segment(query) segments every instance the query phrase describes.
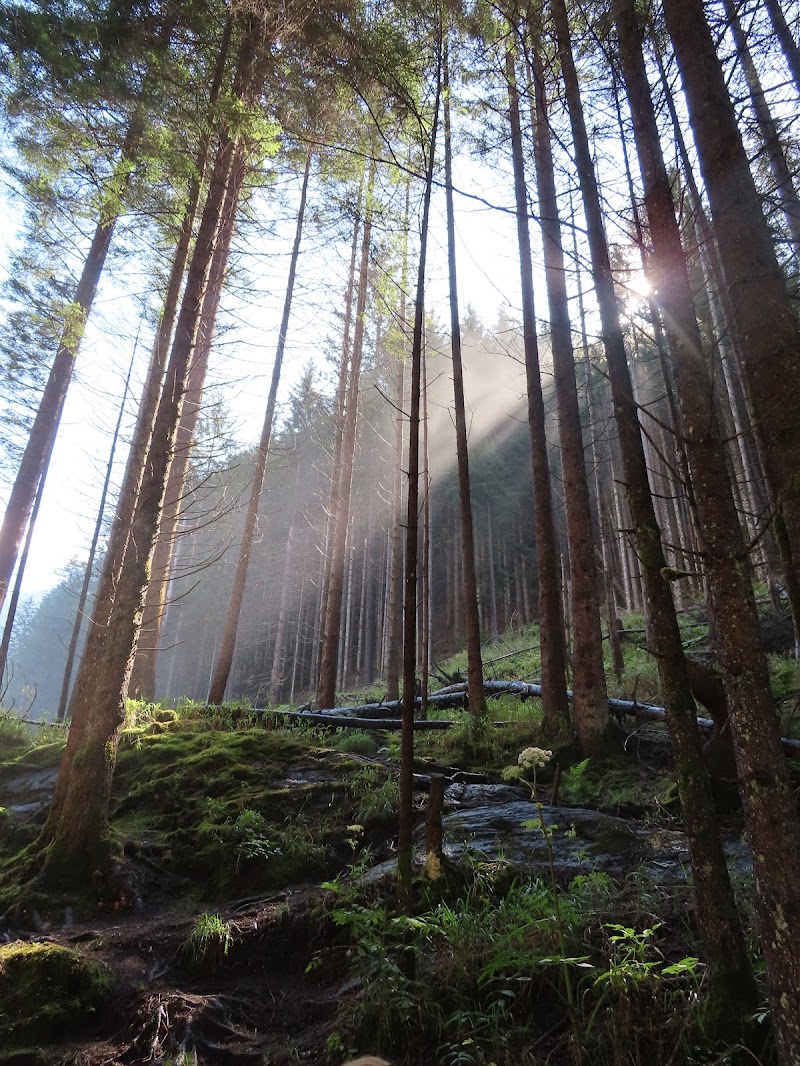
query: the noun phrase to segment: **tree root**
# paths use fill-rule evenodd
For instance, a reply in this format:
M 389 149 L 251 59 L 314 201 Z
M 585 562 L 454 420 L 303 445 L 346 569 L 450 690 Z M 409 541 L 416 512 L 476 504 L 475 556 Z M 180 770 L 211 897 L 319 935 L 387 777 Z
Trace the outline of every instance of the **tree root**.
M 206 996 L 181 993 L 161 993 L 147 997 L 132 1027 L 136 1031 L 121 1057 L 121 1061 L 132 1066 L 140 1064 L 183 1066 L 202 1063 L 236 1066 L 249 1062 L 261 1061 L 263 1052 L 256 1033 L 241 1023 L 241 1015 L 246 1012 L 246 1004 L 233 1003 L 220 996 Z

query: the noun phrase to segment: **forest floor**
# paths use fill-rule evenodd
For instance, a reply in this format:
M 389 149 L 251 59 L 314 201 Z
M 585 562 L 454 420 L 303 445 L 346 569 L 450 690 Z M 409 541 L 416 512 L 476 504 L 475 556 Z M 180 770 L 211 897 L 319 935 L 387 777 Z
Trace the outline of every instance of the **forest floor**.
M 36 835 L 52 792 L 63 740 L 47 736 L 36 741 L 8 719 L 0 730 L 0 893 L 4 907 L 26 898 L 26 913 L 5 919 L 0 957 L 0 1063 L 22 1066 L 137 1064 L 336 1064 L 356 1053 L 379 1052 L 395 1063 L 486 1064 L 771 1062 L 767 1008 L 759 1008 L 746 1035 L 710 1031 L 705 1007 L 706 975 L 694 928 L 692 899 L 666 735 L 661 725 L 620 731 L 617 755 L 593 762 L 559 751 L 535 778 L 520 774 L 517 756 L 539 740 L 538 707 L 506 698 L 492 702 L 491 719 L 506 722 L 476 738 L 464 720 L 446 733 L 418 735 L 415 784 L 418 860 L 414 916 L 396 915 L 394 862 L 397 736 L 276 723 L 236 709 L 134 707 L 119 751 L 111 823 L 121 845 L 120 880 L 97 899 L 79 904 L 29 897 L 14 882 L 14 855 Z M 720 816 L 744 924 L 757 971 L 760 965 L 748 860 L 735 801 L 720 795 Z M 424 819 L 431 772 L 446 775 L 444 877 L 432 883 L 424 875 Z M 619 693 L 657 699 L 651 680 L 633 656 Z M 522 637 L 494 672 L 526 676 Z M 797 680 L 795 663 L 775 666 L 787 693 Z M 551 793 L 557 763 L 561 782 L 557 799 Z

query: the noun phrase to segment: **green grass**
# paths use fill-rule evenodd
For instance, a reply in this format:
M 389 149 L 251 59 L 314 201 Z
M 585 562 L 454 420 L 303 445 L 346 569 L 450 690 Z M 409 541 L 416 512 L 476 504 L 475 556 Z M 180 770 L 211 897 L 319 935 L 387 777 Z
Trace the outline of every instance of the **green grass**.
M 394 1057 L 464 1066 L 583 1062 L 603 1064 L 731 1061 L 704 1031 L 705 989 L 691 930 L 685 919 L 685 892 L 658 900 L 661 913 L 653 915 L 651 899 L 642 907 L 632 886 L 623 890 L 606 875 L 589 873 L 562 885 L 546 880 L 510 879 L 502 866 L 476 864 L 463 881 L 433 891 L 413 917 L 396 916 L 384 903 L 338 895 L 332 918 L 351 933 L 351 971 L 360 983 L 360 996 L 340 1011 L 339 1026 L 359 1047 L 368 1042 Z M 574 1047 L 582 1048 L 582 1059 L 575 1059 Z

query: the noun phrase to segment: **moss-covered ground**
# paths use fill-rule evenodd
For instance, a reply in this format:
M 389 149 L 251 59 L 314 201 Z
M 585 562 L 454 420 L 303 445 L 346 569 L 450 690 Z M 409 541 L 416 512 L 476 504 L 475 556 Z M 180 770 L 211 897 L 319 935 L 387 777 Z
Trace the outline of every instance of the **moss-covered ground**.
M 477 1066 L 573 1062 L 580 1041 L 586 1062 L 711 1063 L 772 1062 L 763 1008 L 748 1052 L 704 1029 L 705 973 L 697 942 L 689 887 L 649 882 L 635 869 L 622 881 L 588 868 L 579 878 L 537 877 L 479 858 L 447 872 L 436 886 L 420 881 L 413 921 L 396 918 L 392 877 L 361 880 L 365 871 L 394 855 L 399 737 L 392 733 L 332 730 L 232 708 L 213 711 L 190 704 L 173 709 L 133 703 L 119 748 L 111 807 L 112 832 L 136 893 L 72 903 L 45 899 L 27 926 L 5 923 L 12 942 L 0 950 L 0 1061 L 78 1064 L 267 1062 L 289 1066 L 308 1060 L 335 1066 L 354 1052 L 382 1051 L 395 1062 Z M 680 826 L 665 728 L 623 721 L 616 756 L 585 761 L 570 747 L 560 747 L 535 776 L 536 796 L 546 803 L 557 784 L 560 804 L 588 807 L 673 830 Z M 522 748 L 552 746 L 542 729 L 538 703 L 506 696 L 490 700 L 488 722 L 477 731 L 462 710 L 432 712 L 455 723 L 451 729 L 415 734 L 417 772 L 455 767 L 468 780 L 519 781 L 525 795 L 535 781 L 517 762 Z M 0 911 L 14 901 L 20 850 L 33 842 L 43 822 L 64 742 L 61 730 L 38 736 L 8 717 L 0 718 Z M 657 675 L 636 618 L 628 618 L 623 676 L 608 675 L 611 694 L 660 703 Z M 539 675 L 538 632 L 528 628 L 485 651 L 487 678 L 533 680 Z M 783 732 L 795 732 L 800 683 L 798 663 L 775 656 L 770 669 Z M 749 885 L 740 884 L 742 911 L 756 964 L 760 966 Z M 687 645 L 699 647 L 704 633 L 690 616 L 683 627 Z M 466 670 L 463 655 L 439 664 L 447 675 Z M 348 703 L 384 695 L 375 687 L 345 695 Z M 424 789 L 417 796 L 417 819 L 424 817 Z
M 207 899 L 223 894 L 267 890 L 301 882 L 319 881 L 339 869 L 346 854 L 346 825 L 374 821 L 364 803 L 366 793 L 379 789 L 389 775 L 385 765 L 365 766 L 362 759 L 321 744 L 317 734 L 303 729 L 266 728 L 243 718 L 234 729 L 202 729 L 202 719 L 191 728 L 177 719 L 169 731 L 126 737 L 118 758 L 112 805 L 112 825 L 127 853 L 161 869 L 183 890 Z

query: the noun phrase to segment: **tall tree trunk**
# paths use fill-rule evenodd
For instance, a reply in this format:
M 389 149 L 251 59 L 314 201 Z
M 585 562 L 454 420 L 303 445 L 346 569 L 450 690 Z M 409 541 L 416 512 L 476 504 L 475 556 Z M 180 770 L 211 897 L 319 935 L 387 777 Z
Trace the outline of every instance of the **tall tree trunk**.
M 379 632 L 380 604 L 376 602 L 380 594 L 375 574 L 376 569 L 379 575 L 383 568 L 383 552 L 379 549 L 377 567 L 375 558 L 376 550 L 375 543 L 376 535 L 374 527 L 373 513 L 371 508 L 368 517 L 367 534 L 365 544 L 365 565 L 364 570 L 365 592 L 365 602 L 364 609 L 365 629 L 363 637 L 363 662 L 361 676 L 362 683 L 369 684 L 374 680 L 375 674 L 376 646 L 376 637 Z M 383 544 L 382 530 L 377 533 L 379 544 Z
M 154 700 L 159 641 L 167 606 L 167 593 L 180 518 L 185 504 L 184 494 L 196 428 L 202 405 L 205 380 L 212 348 L 217 315 L 223 291 L 227 264 L 235 228 L 238 191 L 231 182 L 223 210 L 220 234 L 216 245 L 200 316 L 197 342 L 194 351 L 168 475 L 164 502 L 145 601 L 136 653 L 129 688 L 132 697 Z M 238 160 L 233 167 L 243 165 Z
M 428 397 L 427 348 L 423 351 L 422 370 L 422 380 L 423 460 L 422 481 L 424 488 L 423 508 L 422 565 L 422 579 L 420 673 L 420 690 L 421 704 L 419 716 L 423 720 L 427 719 L 431 652 L 431 595 L 432 573 L 431 530 L 431 498 L 432 482 L 430 472 Z
M 473 720 L 480 723 L 486 716 L 486 703 L 483 686 L 483 673 L 475 560 L 474 527 L 470 481 L 467 428 L 457 281 L 453 192 L 448 37 L 445 37 L 443 71 L 445 179 L 447 225 L 450 318 L 457 461 L 464 582 L 464 600 L 467 643 L 468 700 Z
M 795 191 L 792 176 L 777 127 L 773 118 L 740 21 L 735 0 L 722 0 L 736 46 L 736 55 L 743 68 L 754 114 L 775 185 L 775 192 L 784 214 L 796 257 L 800 252 L 800 202 Z
M 760 922 L 773 1016 L 779 1049 L 786 1064 L 800 1062 L 800 946 L 792 929 L 800 916 L 800 828 L 770 694 L 766 663 L 760 648 L 759 622 L 722 446 L 711 406 L 712 386 L 693 309 L 689 279 L 640 47 L 633 3 L 615 0 L 620 32 L 627 30 L 631 41 L 626 51 L 626 79 L 645 193 L 645 202 L 654 252 L 655 289 L 669 335 L 703 546 L 703 559 L 713 612 L 718 625 L 720 650 L 741 794 L 753 859 Z M 683 15 L 702 17 L 701 10 L 688 10 L 682 1 Z M 668 18 L 674 23 L 677 12 L 673 9 Z M 774 308 L 768 304 L 762 310 L 768 315 Z
M 333 465 L 331 508 L 333 519 L 332 544 L 330 556 L 330 571 L 325 608 L 323 642 L 317 691 L 317 704 L 320 709 L 335 706 L 336 678 L 341 626 L 342 600 L 345 571 L 345 548 L 350 516 L 350 503 L 358 414 L 359 382 L 364 336 L 373 211 L 373 191 L 377 163 L 371 158 L 366 190 L 366 207 L 364 221 L 352 356 L 343 414 L 342 441 L 339 466 Z
M 349 679 L 351 626 L 352 618 L 354 575 L 354 567 L 356 547 L 354 542 L 355 534 L 355 513 L 351 512 L 349 516 L 345 553 L 346 566 L 345 571 L 345 579 L 342 595 L 344 606 L 342 613 L 343 619 L 343 638 L 340 642 L 337 672 L 337 679 L 338 687 L 342 688 L 346 687 Z
M 232 664 L 247 577 L 247 573 L 258 516 L 258 508 L 263 487 L 289 321 L 303 226 L 312 157 L 312 151 L 309 147 L 306 158 L 294 242 L 291 255 L 283 312 L 264 421 L 258 449 L 243 533 L 235 568 L 234 579 L 221 646 L 210 686 L 208 702 L 217 705 L 223 700 Z
M 533 32 L 532 58 L 535 105 L 535 156 L 544 252 L 544 263 L 551 324 L 551 338 L 565 498 L 573 635 L 573 720 L 581 750 L 588 755 L 603 747 L 609 726 L 600 619 L 599 577 L 595 554 L 590 501 L 583 446 L 560 220 L 557 200 L 543 66 L 537 30 Z M 571 117 L 576 109 L 582 114 L 576 74 L 572 59 L 566 8 L 556 0 L 551 5 L 555 22 L 561 65 Z
M 575 71 L 561 61 L 567 88 L 576 163 L 583 201 L 596 295 L 600 312 L 603 341 L 624 468 L 626 493 L 633 521 L 645 592 L 645 618 L 649 648 L 654 656 L 669 713 L 668 720 L 678 774 L 678 785 L 692 866 L 698 921 L 720 1006 L 749 1004 L 753 991 L 745 948 L 716 820 L 710 785 L 703 763 L 696 716 L 670 584 L 665 575 L 667 566 L 649 484 L 645 454 L 618 310 L 596 176 L 579 95 L 569 98 L 579 87 L 570 84 Z M 556 18 L 563 34 L 566 14 L 564 9 Z M 627 41 L 620 25 L 621 49 Z M 553 0 L 554 7 L 561 7 L 563 0 Z
M 226 134 L 215 164 L 195 245 L 165 383 L 155 422 L 130 535 L 130 550 L 115 586 L 106 565 L 98 593 L 114 598 L 106 627 L 91 627 L 72 699 L 72 722 L 50 813 L 37 845 L 46 851 L 45 870 L 52 879 L 86 880 L 94 870 L 108 870 L 108 805 L 119 734 L 124 719 L 127 688 L 169 463 L 198 326 L 199 316 L 229 181 L 243 182 L 243 169 L 233 170 L 239 147 L 235 137 Z M 259 53 L 254 19 L 243 15 L 246 25 L 234 88 L 235 95 L 242 100 L 257 80 L 255 61 Z
M 403 240 L 403 254 L 400 291 L 399 326 L 401 333 L 401 347 L 397 357 L 395 404 L 394 466 L 391 547 L 391 568 L 389 586 L 388 621 L 388 647 L 386 673 L 386 699 L 399 699 L 399 680 L 403 625 L 402 594 L 403 541 L 402 518 L 402 481 L 404 442 L 404 411 L 406 334 L 407 326 L 406 313 L 408 274 L 408 246 L 410 179 L 406 183 Z
M 113 598 L 109 593 L 114 588 L 123 564 L 130 529 L 163 382 L 170 344 L 181 299 L 181 290 L 191 250 L 194 230 L 211 153 L 212 140 L 210 130 L 218 102 L 230 49 L 233 20 L 229 15 L 224 29 L 209 95 L 208 116 L 208 130 L 202 134 L 199 144 L 164 299 L 146 376 L 138 406 L 138 413 L 118 498 L 112 535 L 107 546 L 104 567 L 109 576 L 106 594 L 96 596 L 91 621 L 92 626 L 105 627 Z
M 775 33 L 778 38 L 791 73 L 797 95 L 800 97 L 800 49 L 794 39 L 781 9 L 780 0 L 765 0 L 765 5 L 774 29 Z
M 411 359 L 408 468 L 407 475 L 405 564 L 404 581 L 403 672 L 401 751 L 399 778 L 398 848 L 398 908 L 401 913 L 410 914 L 412 905 L 412 837 L 413 736 L 416 687 L 416 636 L 419 502 L 419 448 L 420 412 L 424 326 L 425 270 L 429 232 L 430 206 L 441 93 L 441 26 L 440 22 L 436 95 L 427 153 L 426 179 L 423 202 Z
M 491 504 L 487 509 L 487 533 L 486 550 L 488 585 L 489 641 L 494 644 L 498 642 L 500 638 L 497 603 L 496 564 L 492 517 L 492 509 Z
M 75 619 L 68 648 L 57 713 L 57 721 L 62 722 L 65 718 L 72 678 L 74 662 L 83 621 L 90 583 L 92 578 L 97 547 L 104 523 L 106 499 L 110 485 L 116 450 L 128 395 L 130 383 L 138 342 L 138 335 L 127 374 L 117 420 L 114 431 L 93 534 L 77 605 Z
M 289 597 L 293 544 L 296 534 L 296 514 L 289 529 L 284 558 L 284 568 L 274 647 L 268 693 L 268 701 L 271 705 L 277 702 L 285 687 L 285 679 L 283 675 L 283 670 L 285 654 L 285 637 Z
M 362 217 L 364 186 L 369 164 L 365 161 L 359 184 L 351 245 L 351 251 L 345 302 L 341 355 L 335 402 L 335 427 L 326 523 L 321 580 L 321 609 L 319 617 L 319 647 L 316 651 L 316 659 L 321 658 L 331 570 L 332 550 L 339 498 L 339 473 L 341 466 L 345 411 L 351 359 L 351 339 L 353 306 L 356 290 L 356 272 Z
M 9 498 L 0 533 L 0 608 L 2 608 L 39 485 L 53 449 L 76 360 L 119 214 L 119 207 L 112 211 L 109 206 L 114 199 L 109 195 L 109 203 L 101 205 L 100 215 L 72 302 L 65 310 L 64 325 L 55 356 Z M 135 116 L 130 122 L 121 150 L 120 157 L 108 188 L 124 188 L 134 165 L 142 133 L 142 122 Z
M 542 390 L 537 337 L 527 193 L 518 93 L 512 51 L 506 53 L 506 76 L 508 91 L 517 229 L 520 259 L 523 327 L 527 391 L 527 405 L 532 454 L 534 525 L 537 554 L 543 722 L 549 734 L 554 736 L 567 730 L 569 712 L 566 694 L 566 656 L 561 619 L 558 552 L 555 533 L 551 493 L 544 403 Z
M 45 488 L 46 477 L 51 456 L 48 456 L 37 490 L 30 516 L 22 551 L 19 557 L 17 570 L 11 595 L 7 602 L 7 608 L 2 637 L 0 641 L 0 693 L 4 694 L 7 688 L 6 681 L 10 682 L 11 674 L 7 676 L 8 656 L 27 563 Z
M 663 8 L 681 74 L 701 168 L 711 208 L 714 230 L 731 310 L 731 324 L 741 353 L 755 421 L 764 442 L 762 457 L 773 500 L 781 510 L 794 571 L 800 570 L 800 421 L 796 416 L 800 393 L 800 337 L 737 124 L 735 111 L 729 96 L 701 0 L 666 0 Z
M 764 491 L 766 477 L 762 458 L 766 446 L 763 434 L 757 424 L 752 426 L 748 405 L 749 387 L 742 370 L 744 359 L 739 347 L 739 339 L 734 326 L 734 314 L 715 239 L 699 192 L 675 105 L 671 92 L 665 91 L 664 96 L 702 242 L 703 252 L 714 280 L 716 292 L 711 294 L 712 308 L 718 300 L 723 312 L 715 314 L 720 325 L 729 324 L 730 330 L 723 328 L 719 331 L 720 359 L 731 402 L 736 430 L 736 440 L 731 444 L 739 450 L 750 494 L 760 502 L 753 509 L 761 521 L 770 509 L 774 515 L 774 533 L 765 528 L 764 537 L 769 542 L 766 549 L 772 558 L 779 555 L 791 611 L 795 637 L 796 655 L 800 654 L 800 574 L 793 565 L 791 553 L 777 510 L 777 505 L 767 485 L 766 497 Z M 667 88 L 668 80 L 659 48 L 655 47 L 654 54 L 662 85 Z M 734 375 L 733 361 L 738 373 Z

